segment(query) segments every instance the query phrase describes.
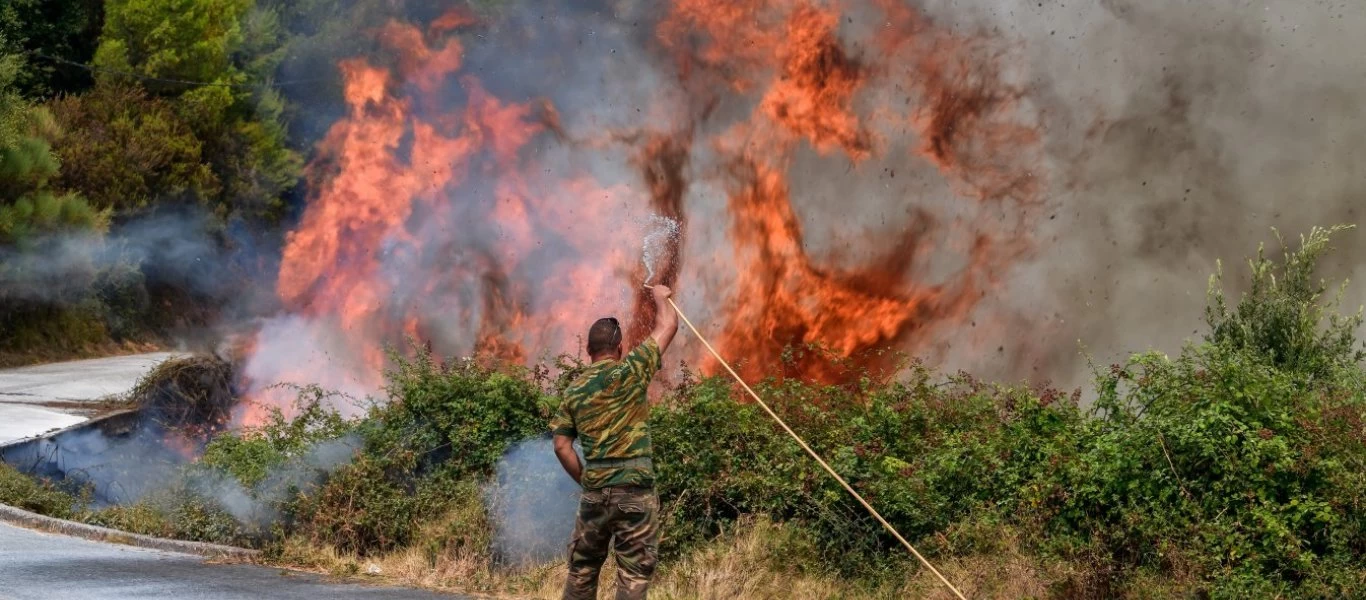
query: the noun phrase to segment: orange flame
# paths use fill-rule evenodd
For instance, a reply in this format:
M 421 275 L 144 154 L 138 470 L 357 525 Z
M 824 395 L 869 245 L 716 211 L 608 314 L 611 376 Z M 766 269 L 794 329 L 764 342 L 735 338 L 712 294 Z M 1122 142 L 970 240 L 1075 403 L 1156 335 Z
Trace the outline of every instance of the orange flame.
M 871 136 L 850 109 L 850 102 L 864 80 L 863 67 L 849 57 L 835 37 L 835 27 L 839 15 L 809 6 L 801 6 L 793 11 L 786 25 L 786 33 L 776 55 L 781 63 L 780 75 L 761 101 L 761 109 L 768 118 L 782 125 L 794 135 L 808 139 L 818 150 L 825 151 L 835 147 L 843 148 L 854 160 L 866 158 L 870 152 Z

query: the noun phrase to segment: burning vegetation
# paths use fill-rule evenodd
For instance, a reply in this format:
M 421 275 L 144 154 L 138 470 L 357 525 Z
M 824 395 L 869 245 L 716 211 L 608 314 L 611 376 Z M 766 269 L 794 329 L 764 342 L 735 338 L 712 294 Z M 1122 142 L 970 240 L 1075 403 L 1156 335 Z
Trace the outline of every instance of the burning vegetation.
M 242 343 L 240 366 L 200 357 L 162 365 L 135 393 L 140 412 L 102 428 L 6 450 L 5 461 L 49 479 L 41 483 L 0 465 L 0 501 L 138 532 L 262 547 L 271 561 L 350 574 L 372 562 L 404 583 L 554 596 L 559 573 L 535 563 L 560 552 L 561 535 L 574 501 L 541 439 L 588 322 L 607 313 L 625 317 L 627 344 L 646 336 L 654 315 L 642 282 L 662 282 L 784 417 L 971 597 L 1347 597 L 1366 586 L 1366 492 L 1361 317 L 1337 314 L 1313 268 L 1329 237 L 1316 230 L 1281 264 L 1256 256 L 1246 298 L 1231 306 L 1213 289 L 1206 338 L 1173 356 L 1145 353 L 1096 372 L 1095 409 L 1048 385 L 1005 387 L 899 360 L 888 347 L 935 359 L 950 344 L 1031 344 L 1065 315 L 1094 341 L 1098 326 L 1139 331 L 1140 346 L 1163 342 L 1153 330 L 1186 325 L 1146 290 L 1122 305 L 1111 266 L 1137 269 L 1123 280 L 1141 288 L 1193 282 L 1165 264 L 1242 252 L 1252 219 L 1229 228 L 1230 215 L 1277 213 L 1287 190 L 1314 189 L 1327 200 L 1302 218 L 1330 222 L 1353 219 L 1352 157 L 1353 81 L 1343 41 L 1300 33 L 1314 49 L 1213 4 L 1104 1 L 1076 9 L 1019 7 L 1007 17 L 899 0 L 718 0 L 510 2 L 476 13 L 429 2 L 356 2 L 354 24 L 326 25 L 372 42 L 322 62 L 339 72 L 340 116 L 320 113 L 302 210 L 279 259 L 243 264 L 274 276 L 275 310 Z M 936 585 L 755 409 L 735 398 L 706 355 L 683 337 L 650 419 L 669 522 L 658 589 L 684 597 L 917 597 Z M 1078 28 L 1088 45 L 1039 43 L 1021 58 L 1007 29 L 1046 40 L 1058 21 Z M 202 271 L 199 252 L 174 252 L 218 299 L 238 290 L 219 270 Z M 162 101 L 101 86 L 86 101 L 151 106 L 170 116 Z M 1074 220 L 1040 219 L 1045 196 L 1062 194 Z M 1017 336 L 1000 315 L 1021 304 L 1032 335 Z M 983 309 L 1001 291 L 1024 299 L 996 314 Z M 642 265 L 641 239 L 665 240 Z M 1036 236 L 1052 235 L 1051 256 L 1040 259 Z M 158 252 L 177 237 L 143 235 Z M 78 104 L 56 112 L 81 125 Z M 183 230 L 179 219 L 149 230 Z M 1029 285 L 1006 287 L 1023 270 Z
M 833 386 L 769 378 L 756 386 L 788 423 L 805 434 L 885 516 L 971 597 L 1128 598 L 1177 597 L 1349 597 L 1365 583 L 1361 567 L 1366 540 L 1366 474 L 1354 466 L 1365 460 L 1366 387 L 1359 315 L 1343 315 L 1313 272 L 1331 232 L 1317 230 L 1282 262 L 1255 257 L 1248 294 L 1234 303 L 1225 299 L 1217 276 L 1211 289 L 1206 338 L 1175 357 L 1144 353 L 1097 373 L 1095 409 L 1078 406 L 1079 391 L 992 385 L 962 374 L 946 378 L 917 363 L 898 381 Z M 407 584 L 554 598 L 563 582 L 562 544 L 575 507 L 574 483 L 556 469 L 542 432 L 567 379 L 537 370 L 497 368 L 469 360 L 442 362 L 420 351 L 386 374 L 386 398 L 357 419 L 340 418 L 317 389 L 303 391 L 296 420 L 272 414 L 261 428 L 219 434 L 165 493 L 149 494 L 135 505 L 92 509 L 78 498 L 0 467 L 0 501 L 136 531 L 258 546 L 269 561 L 349 575 L 375 564 L 383 576 Z M 754 405 L 735 403 L 728 378 L 688 378 L 668 390 L 651 415 L 661 505 L 670 508 L 656 590 L 685 597 L 826 598 L 927 598 L 940 588 Z
M 1005 76 L 1004 53 L 987 36 L 944 29 L 903 3 L 856 2 L 846 6 L 787 0 L 720 2 L 681 0 L 638 10 L 640 19 L 603 33 L 609 57 L 575 56 L 614 86 L 638 77 L 651 80 L 649 89 L 631 88 L 619 104 L 583 100 L 578 92 L 593 83 L 568 76 L 515 86 L 485 76 L 490 69 L 543 70 L 560 58 L 546 52 L 572 32 L 522 15 L 497 25 L 506 43 L 497 59 L 468 50 L 470 35 L 491 26 L 457 9 L 425 27 L 394 20 L 374 32 L 388 57 L 342 60 L 347 113 L 320 143 L 310 178 L 312 193 L 302 220 L 286 241 L 277 287 L 287 313 L 261 329 L 245 369 L 255 406 L 288 406 L 261 387 L 279 381 L 313 382 L 357 396 L 377 391 L 385 359 L 378 345 L 416 338 L 444 355 L 485 354 L 524 363 L 576 349 L 583 325 L 606 313 L 626 317 L 629 344 L 639 340 L 653 317 L 639 290 L 644 278 L 637 245 L 649 216 L 665 216 L 681 224 L 678 244 L 657 280 L 684 289 L 684 305 L 706 301 L 720 350 L 739 359 L 748 378 L 773 373 L 822 382 L 839 381 L 843 372 L 783 351 L 790 346 L 815 348 L 864 366 L 889 366 L 883 347 L 929 351 L 928 336 L 963 324 L 1004 273 L 1031 251 L 1028 227 L 1044 175 L 1037 159 L 1038 137 Z M 901 225 L 891 239 L 868 240 L 857 231 L 820 226 L 829 250 L 815 255 L 794 195 L 806 202 L 847 204 L 844 210 L 893 210 Z M 891 182 L 898 172 L 941 182 L 922 196 L 886 184 L 861 186 L 852 196 L 801 195 L 805 181 L 854 169 Z M 709 372 L 716 368 L 697 346 L 683 345 L 683 360 Z M 241 422 L 260 422 L 260 408 L 239 413 Z

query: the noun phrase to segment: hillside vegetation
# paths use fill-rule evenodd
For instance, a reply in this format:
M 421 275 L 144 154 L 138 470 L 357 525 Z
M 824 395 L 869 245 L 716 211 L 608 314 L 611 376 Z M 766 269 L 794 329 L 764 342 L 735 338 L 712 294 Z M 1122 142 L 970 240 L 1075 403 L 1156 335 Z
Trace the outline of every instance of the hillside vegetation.
M 10 0 L 0 5 L 0 365 L 135 349 L 212 322 L 258 273 L 268 271 L 273 248 L 302 201 L 304 157 L 331 118 L 331 105 L 340 103 L 340 82 L 332 61 L 343 52 L 362 53 L 370 40 L 347 34 L 358 21 L 393 8 L 389 3 L 369 0 L 338 5 L 314 0 Z

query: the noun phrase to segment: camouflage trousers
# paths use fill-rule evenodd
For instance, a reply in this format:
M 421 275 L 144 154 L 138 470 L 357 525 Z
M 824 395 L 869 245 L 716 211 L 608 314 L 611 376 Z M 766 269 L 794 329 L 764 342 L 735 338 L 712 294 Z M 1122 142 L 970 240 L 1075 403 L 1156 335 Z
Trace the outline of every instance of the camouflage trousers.
M 563 596 L 564 600 L 596 600 L 599 575 L 610 548 L 614 550 L 617 567 L 617 600 L 641 600 L 646 598 L 648 585 L 656 566 L 659 530 L 658 521 L 659 503 L 653 489 L 633 486 L 622 486 L 582 491 L 576 525 L 568 550 L 569 569 Z

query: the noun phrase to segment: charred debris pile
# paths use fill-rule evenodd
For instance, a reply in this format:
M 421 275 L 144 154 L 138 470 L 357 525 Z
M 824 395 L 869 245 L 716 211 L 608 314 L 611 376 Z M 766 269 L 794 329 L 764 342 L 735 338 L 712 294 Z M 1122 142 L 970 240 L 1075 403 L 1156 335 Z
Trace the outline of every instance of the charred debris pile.
M 0 449 L 0 460 L 22 472 L 54 482 L 66 490 L 89 495 L 93 507 L 132 503 L 167 483 L 183 465 L 197 459 L 210 439 L 230 425 L 232 408 L 237 401 L 233 381 L 233 365 L 213 355 L 194 355 L 166 360 L 145 376 L 124 400 L 127 408 L 88 424 Z

